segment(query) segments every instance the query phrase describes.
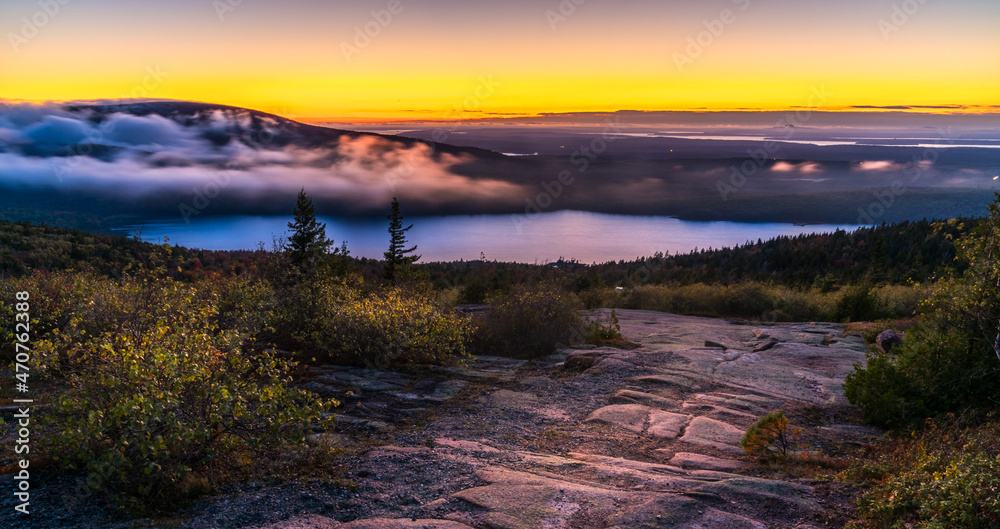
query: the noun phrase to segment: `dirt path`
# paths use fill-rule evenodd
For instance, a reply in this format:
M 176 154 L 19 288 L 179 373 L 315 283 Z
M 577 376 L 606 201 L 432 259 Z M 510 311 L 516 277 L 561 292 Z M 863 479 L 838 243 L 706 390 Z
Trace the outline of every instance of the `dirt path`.
M 466 369 L 434 368 L 417 374 L 379 373 L 330 366 L 316 369 L 310 388 L 342 398 L 351 391 L 338 417 L 338 431 L 314 436 L 311 441 L 347 445 L 379 439 L 388 444 L 361 451 L 349 463 L 359 491 L 328 500 L 319 508 L 303 508 L 287 519 L 255 526 L 272 529 L 311 528 L 435 528 L 439 529 L 634 528 L 656 527 L 737 528 L 842 526 L 849 508 L 846 495 L 830 480 L 775 480 L 758 477 L 737 445 L 746 428 L 769 410 L 785 409 L 796 423 L 812 423 L 805 436 L 815 450 L 836 450 L 838 445 L 861 442 L 875 432 L 840 419 L 847 407 L 840 384 L 855 362 L 865 359 L 862 340 L 843 336 L 840 326 L 822 323 L 757 326 L 644 311 L 618 311 L 624 336 L 642 346 L 630 351 L 607 348 L 568 350 L 535 362 L 483 357 Z

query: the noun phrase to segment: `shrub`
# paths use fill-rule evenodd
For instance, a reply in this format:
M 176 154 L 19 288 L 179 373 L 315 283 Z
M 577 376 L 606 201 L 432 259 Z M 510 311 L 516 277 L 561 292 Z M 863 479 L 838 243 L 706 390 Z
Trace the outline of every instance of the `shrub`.
M 483 351 L 513 357 L 537 357 L 552 353 L 559 344 L 568 344 L 574 341 L 583 342 L 581 318 L 577 312 L 578 302 L 575 296 L 554 285 L 544 283 L 533 285 L 516 285 L 508 292 L 490 297 L 491 312 L 480 318 L 478 347 Z
M 221 331 L 212 322 L 217 315 L 215 297 L 211 293 L 167 280 L 161 285 L 129 279 L 120 285 L 106 284 L 105 300 L 113 298 L 122 306 L 137 299 L 156 300 L 147 311 L 133 307 L 132 316 L 116 320 L 111 330 L 95 334 L 56 331 L 37 342 L 34 356 L 39 372 L 59 379 L 50 424 L 58 431 L 51 438 L 53 458 L 70 468 L 87 471 L 92 486 L 123 505 L 138 511 L 154 510 L 171 505 L 190 492 L 198 474 L 234 467 L 241 452 L 274 453 L 281 447 L 302 441 L 307 427 L 335 402 L 324 402 L 307 393 L 287 387 L 285 376 L 289 367 L 266 353 L 249 356 L 240 353 L 241 337 L 236 331 Z M 78 314 L 73 321 L 84 321 Z
M 232 329 L 259 342 L 271 342 L 278 330 L 274 327 L 276 314 L 281 305 L 276 292 L 269 281 L 253 277 L 234 277 L 224 281 L 218 286 L 220 300 L 216 320 L 221 328 Z
M 989 345 L 969 322 L 956 321 L 949 308 L 961 295 L 945 285 L 937 295 L 940 305 L 908 330 L 906 340 L 889 354 L 874 351 L 870 352 L 865 366 L 857 365 L 845 380 L 845 394 L 850 402 L 860 408 L 866 421 L 882 427 L 901 428 L 938 414 L 978 407 L 997 407 L 1000 388 L 1000 364 Z
M 917 522 L 913 527 L 930 528 L 995 528 L 1000 518 L 1000 456 L 991 458 L 982 453 L 965 451 L 956 455 L 937 454 L 924 456 L 918 459 L 913 469 L 891 477 L 883 484 L 862 496 L 858 502 L 859 513 L 879 527 L 887 527 L 899 521 Z
M 921 399 L 919 393 L 908 378 L 901 374 L 899 368 L 893 358 L 884 353 L 869 353 L 866 367 L 855 366 L 855 370 L 846 377 L 844 388 L 848 401 L 861 409 L 863 418 L 867 423 L 884 427 L 901 427 L 927 415 L 927 409 Z
M 913 285 L 894 285 L 878 287 L 874 291 L 879 300 L 883 318 L 906 318 L 914 316 L 920 308 L 921 302 L 934 292 L 927 286 L 915 284 Z
M 624 300 L 624 292 L 608 287 L 596 287 L 581 291 L 577 294 L 586 309 L 609 308 L 621 308 Z
M 363 296 L 357 287 L 350 285 L 345 281 L 325 276 L 318 276 L 304 282 L 288 285 L 279 285 L 275 292 L 275 309 L 271 317 L 273 323 L 269 326 L 275 330 L 270 340 L 281 348 L 301 353 L 308 352 L 308 358 L 318 358 L 324 360 L 338 359 L 345 353 L 339 338 L 335 314 L 345 305 Z
M 622 340 L 621 328 L 615 310 L 611 309 L 608 325 L 603 324 L 598 320 L 586 320 L 585 333 L 587 343 L 598 345 L 607 340 Z
M 279 303 L 274 312 L 273 324 L 267 327 L 276 330 L 272 340 L 279 346 L 301 353 L 308 353 L 307 358 L 318 358 L 338 362 L 356 362 L 383 369 L 391 364 L 420 363 L 454 363 L 470 356 L 469 347 L 474 327 L 468 318 L 451 310 L 444 309 L 427 294 L 413 288 L 387 287 L 366 293 L 362 289 L 365 285 L 361 279 L 354 276 L 342 279 L 319 276 L 299 284 L 282 287 L 277 294 L 280 299 L 294 299 L 295 303 Z
M 789 450 L 793 448 L 795 440 L 799 437 L 802 429 L 790 427 L 789 422 L 782 410 L 775 412 L 769 413 L 760 419 L 747 430 L 740 442 L 740 446 L 744 449 L 749 456 L 761 459 L 765 459 L 777 455 L 785 459 L 789 454 Z
M 459 313 L 441 310 L 430 300 L 420 295 L 398 289 L 389 289 L 361 298 L 348 301 L 341 305 L 331 317 L 336 334 L 335 338 L 342 349 L 357 355 L 368 366 L 383 368 L 395 363 L 453 363 L 471 356 L 467 346 L 472 338 L 473 328 L 471 321 Z
M 943 428 L 932 421 L 925 430 L 912 438 L 888 438 L 872 449 L 871 459 L 861 464 L 856 464 L 843 475 L 847 478 L 870 481 L 875 484 L 856 501 L 861 519 L 851 524 L 853 528 L 881 527 L 950 528 L 990 528 L 1000 526 L 1000 448 L 997 444 L 998 428 L 994 422 L 964 428 L 950 421 Z
M 868 321 L 880 318 L 883 314 L 879 298 L 869 284 L 854 285 L 844 290 L 834 309 L 833 319 L 844 322 L 855 321 Z
M 733 285 L 724 288 L 723 313 L 727 315 L 732 315 L 756 317 L 767 314 L 778 306 L 778 301 L 775 289 L 759 283 L 742 283 Z
M 832 311 L 833 294 L 824 294 L 814 291 L 800 291 L 788 287 L 749 282 L 730 285 L 708 285 L 701 283 L 681 286 L 645 285 L 630 289 L 615 306 L 633 309 L 650 310 L 711 317 L 739 317 L 771 321 L 813 321 L 828 318 Z M 588 295 L 588 307 L 593 304 Z

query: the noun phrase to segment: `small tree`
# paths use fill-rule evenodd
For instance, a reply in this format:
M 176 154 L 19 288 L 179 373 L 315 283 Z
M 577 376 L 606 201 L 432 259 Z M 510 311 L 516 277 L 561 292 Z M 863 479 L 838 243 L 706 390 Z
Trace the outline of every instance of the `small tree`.
M 301 272 L 307 274 L 316 270 L 323 257 L 328 253 L 333 241 L 326 238 L 325 231 L 325 224 L 317 222 L 313 204 L 303 189 L 299 192 L 294 212 L 294 222 L 289 222 L 288 226 L 292 233 L 288 238 L 288 251 L 293 265 Z
M 401 271 L 420 259 L 421 255 L 410 255 L 417 249 L 416 245 L 405 249 L 407 242 L 405 233 L 412 228 L 412 224 L 403 228 L 403 217 L 400 212 L 398 200 L 394 196 L 391 205 L 391 213 L 386 217 L 389 221 L 390 247 L 384 254 L 385 260 L 384 275 L 387 280 L 395 281 Z
M 800 428 L 791 428 L 783 410 L 766 414 L 749 428 L 739 443 L 749 456 L 763 459 L 768 457 L 773 451 L 783 458 L 787 456 L 790 449 L 794 447 L 794 442 L 801 432 Z

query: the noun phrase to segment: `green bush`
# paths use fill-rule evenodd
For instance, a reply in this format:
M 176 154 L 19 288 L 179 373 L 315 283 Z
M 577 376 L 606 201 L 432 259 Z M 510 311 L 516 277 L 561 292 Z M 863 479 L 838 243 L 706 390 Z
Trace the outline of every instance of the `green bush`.
M 909 521 L 912 527 L 941 529 L 997 527 L 1000 520 L 1000 456 L 990 458 L 984 454 L 965 451 L 956 455 L 933 454 L 920 457 L 913 469 L 891 477 L 875 490 L 865 494 L 858 502 L 859 512 L 877 527 L 902 526 L 902 522 Z
M 854 371 L 847 376 L 844 386 L 846 396 L 851 403 L 861 409 L 863 418 L 867 423 L 884 427 L 901 427 L 927 416 L 929 412 L 914 384 L 905 376 L 901 374 L 899 366 L 891 356 L 884 353 L 869 353 L 866 367 L 856 366 Z
M 972 408 L 994 408 L 1000 405 L 1000 364 L 989 343 L 975 326 L 975 322 L 961 317 L 960 307 L 967 292 L 964 282 L 942 282 L 937 293 L 926 305 L 927 311 L 919 322 L 909 329 L 903 343 L 887 354 L 872 350 L 869 354 L 866 365 L 857 365 L 845 380 L 845 393 L 849 401 L 860 408 L 866 421 L 875 425 L 892 428 L 900 428 L 940 414 Z
M 166 280 L 156 283 L 129 279 L 118 285 L 105 280 L 100 301 L 131 308 L 101 333 L 71 332 L 89 324 L 90 314 L 73 314 L 66 333 L 56 330 L 36 342 L 34 359 L 38 372 L 54 379 L 57 390 L 49 425 L 56 431 L 49 440 L 53 457 L 67 467 L 88 472 L 92 486 L 124 506 L 140 512 L 170 506 L 190 492 L 199 475 L 224 471 L 240 463 L 240 454 L 278 453 L 280 448 L 301 442 L 309 425 L 336 402 L 325 402 L 285 384 L 288 366 L 265 353 L 248 356 L 241 352 L 242 339 L 238 332 L 215 327 L 217 298 L 208 291 Z M 136 300 L 148 300 L 151 305 L 139 311 Z
M 906 318 L 914 316 L 919 311 L 921 303 L 934 292 L 930 287 L 918 284 L 911 285 L 888 285 L 875 288 L 874 292 L 879 300 L 883 318 Z
M 232 329 L 256 341 L 265 343 L 273 341 L 276 334 L 276 316 L 282 305 L 275 289 L 269 281 L 260 278 L 244 276 L 229 278 L 217 285 L 219 300 L 216 320 L 220 328 Z M 283 305 L 299 305 L 296 303 Z
M 269 327 L 274 329 L 274 334 L 266 340 L 283 349 L 296 352 L 308 359 L 336 361 L 347 361 L 341 342 L 338 338 L 337 313 L 342 307 L 363 295 L 355 284 L 327 276 L 316 276 L 305 282 L 279 285 L 275 289 L 274 309 Z
M 477 347 L 482 351 L 493 354 L 516 357 L 535 357 L 550 354 L 561 344 L 566 345 L 575 342 L 583 342 L 582 321 L 577 311 L 579 302 L 574 295 L 555 285 L 542 283 L 534 285 L 516 285 L 508 292 L 496 295 L 489 299 L 491 310 L 479 319 Z
M 722 309 L 725 314 L 732 315 L 747 315 L 759 317 L 768 313 L 778 308 L 778 298 L 776 289 L 759 283 L 738 283 L 724 288 L 723 294 Z
M 884 312 L 881 306 L 880 300 L 872 287 L 866 283 L 846 288 L 837 302 L 833 312 L 833 320 L 842 322 L 875 320 L 883 317 Z
M 393 287 L 382 288 L 365 293 L 362 279 L 353 277 L 344 280 L 321 276 L 302 283 L 285 287 L 276 294 L 281 299 L 294 299 L 295 303 L 279 303 L 274 312 L 274 323 L 268 327 L 276 330 L 273 341 L 283 348 L 305 354 L 306 358 L 345 363 L 361 363 L 373 367 L 382 368 L 394 364 L 417 363 L 451 363 L 463 361 L 468 356 L 473 326 L 467 317 L 453 311 L 443 309 L 427 294 L 416 290 Z
M 598 319 L 591 320 L 588 318 L 585 323 L 585 333 L 587 343 L 598 345 L 608 340 L 622 340 L 621 328 L 615 310 L 612 308 L 607 325 L 602 324 Z
M 330 316 L 336 333 L 335 338 L 342 349 L 356 355 L 367 365 L 381 369 L 392 364 L 415 363 L 452 363 L 464 360 L 470 356 L 468 345 L 472 337 L 473 325 L 468 318 L 456 312 L 440 310 L 432 301 L 420 295 L 398 289 L 392 288 L 360 298 L 346 301 Z

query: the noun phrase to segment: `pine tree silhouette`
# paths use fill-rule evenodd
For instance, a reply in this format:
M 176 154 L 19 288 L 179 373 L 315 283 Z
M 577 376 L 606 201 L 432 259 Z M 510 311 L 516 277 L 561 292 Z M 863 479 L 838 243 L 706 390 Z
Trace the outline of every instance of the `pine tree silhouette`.
M 403 217 L 400 212 L 398 200 L 393 196 L 390 214 L 386 217 L 389 221 L 390 247 L 384 254 L 385 260 L 384 275 L 387 280 L 396 281 L 399 272 L 420 259 L 421 255 L 411 255 L 417 248 L 416 244 L 410 248 L 405 248 L 407 242 L 405 232 L 411 229 L 413 224 L 403 228 Z
M 327 239 L 325 233 L 325 224 L 317 222 L 312 201 L 302 188 L 299 193 L 294 211 L 294 221 L 287 224 L 292 233 L 288 238 L 288 250 L 293 265 L 302 273 L 310 273 L 316 270 L 322 258 L 326 255 L 333 244 L 332 240 Z

